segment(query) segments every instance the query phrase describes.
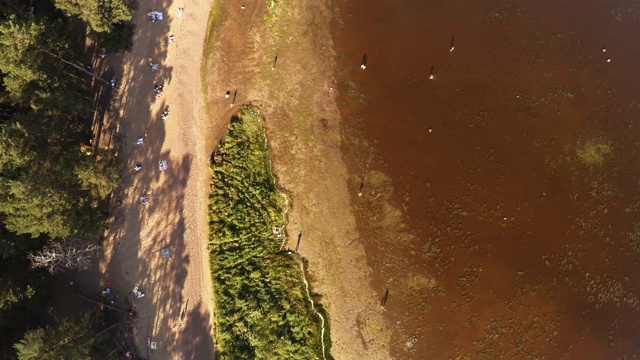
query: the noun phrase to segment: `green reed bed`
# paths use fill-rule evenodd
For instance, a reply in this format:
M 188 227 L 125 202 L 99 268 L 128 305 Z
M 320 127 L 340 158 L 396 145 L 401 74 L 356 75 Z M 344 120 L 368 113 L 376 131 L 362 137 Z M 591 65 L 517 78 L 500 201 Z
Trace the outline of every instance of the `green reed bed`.
M 284 236 L 286 199 L 278 189 L 271 171 L 262 117 L 256 107 L 244 106 L 230 124 L 226 142 L 212 158 L 210 168 L 213 175 L 209 211 L 210 240 L 209 247 L 214 288 L 216 313 L 215 319 L 216 325 L 215 335 L 219 359 L 322 359 L 321 328 L 320 319 L 311 307 L 306 294 L 301 271 L 296 256 L 280 250 Z

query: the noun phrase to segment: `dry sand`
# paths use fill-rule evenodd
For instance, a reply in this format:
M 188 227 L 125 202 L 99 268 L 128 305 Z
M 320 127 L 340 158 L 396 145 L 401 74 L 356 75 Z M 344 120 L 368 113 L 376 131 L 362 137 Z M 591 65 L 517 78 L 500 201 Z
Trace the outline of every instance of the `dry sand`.
M 100 140 L 103 145 L 112 142 L 110 136 L 118 133 L 120 156 L 127 164 L 122 187 L 119 191 L 101 265 L 105 282 L 109 280 L 120 301 L 135 301 L 136 316 L 132 324 L 135 344 L 140 356 L 158 359 L 210 359 L 214 356 L 212 335 L 213 309 L 212 286 L 209 273 L 207 245 L 208 161 L 210 150 L 206 148 L 208 129 L 200 83 L 201 55 L 207 24 L 208 13 L 213 0 L 184 2 L 177 2 L 168 6 L 156 1 L 134 12 L 135 31 L 132 50 L 109 59 L 110 64 L 123 64 L 112 69 L 119 75 L 120 85 L 113 96 L 112 109 Z M 145 15 L 148 10 L 162 11 L 165 19 L 152 23 L 148 22 Z M 132 290 L 137 285 L 147 295 L 141 299 L 133 300 Z M 153 88 L 156 83 L 164 83 L 164 93 L 156 99 Z M 166 104 L 170 107 L 170 117 L 163 121 L 160 116 Z M 156 72 L 148 67 L 148 57 L 161 66 Z M 171 259 L 161 258 L 161 248 L 171 249 Z M 169 169 L 161 172 L 158 165 L 160 160 L 167 160 Z M 157 350 L 148 350 L 147 337 L 157 343 Z M 149 203 L 142 206 L 139 197 L 148 194 Z M 135 140 L 144 136 L 144 146 L 138 147 Z M 136 163 L 142 164 L 142 170 L 136 174 L 133 169 Z M 178 18 L 178 7 L 184 7 L 184 14 Z M 175 43 L 169 43 L 169 34 L 175 34 Z

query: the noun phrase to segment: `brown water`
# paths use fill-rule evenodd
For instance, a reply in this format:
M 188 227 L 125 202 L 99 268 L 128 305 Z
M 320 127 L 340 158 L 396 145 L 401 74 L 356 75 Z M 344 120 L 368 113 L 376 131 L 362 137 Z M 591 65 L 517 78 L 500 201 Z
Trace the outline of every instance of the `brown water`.
M 390 293 L 385 313 L 394 332 L 392 354 L 397 359 L 536 359 L 612 359 L 640 357 L 640 287 L 636 260 L 640 257 L 639 124 L 640 71 L 636 64 L 640 57 L 640 5 L 634 1 L 501 1 L 335 0 L 338 11 L 334 28 L 345 156 L 353 173 L 353 199 L 358 209 L 361 234 L 381 297 L 388 286 Z M 363 55 L 367 55 L 366 71 L 359 68 Z M 362 197 L 357 195 L 360 179 L 364 178 Z M 434 79 L 428 79 L 432 63 Z M 455 49 L 450 51 L 452 36 Z

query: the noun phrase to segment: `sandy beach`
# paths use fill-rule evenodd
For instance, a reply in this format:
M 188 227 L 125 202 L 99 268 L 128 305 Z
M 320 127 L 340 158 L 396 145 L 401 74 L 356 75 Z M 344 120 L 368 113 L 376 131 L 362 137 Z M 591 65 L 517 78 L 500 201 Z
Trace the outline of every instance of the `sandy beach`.
M 103 144 L 111 142 L 111 135 L 118 136 L 120 157 L 127 165 L 122 185 L 118 193 L 110 229 L 106 235 L 104 256 L 100 263 L 104 283 L 110 281 L 119 301 L 134 303 L 136 315 L 132 324 L 135 345 L 141 357 L 161 359 L 209 359 L 214 358 L 212 332 L 213 312 L 212 289 L 208 266 L 207 237 L 208 156 L 209 122 L 206 118 L 200 83 L 201 57 L 209 10 L 213 1 L 199 1 L 186 3 L 174 3 L 168 7 L 157 1 L 133 12 L 134 33 L 132 50 L 108 59 L 120 81 L 112 99 L 112 109 L 106 120 L 108 124 L 100 139 Z M 162 12 L 163 20 L 148 22 L 146 14 L 150 10 Z M 146 295 L 134 300 L 132 291 L 137 286 Z M 153 91 L 156 84 L 163 84 L 163 92 L 157 98 Z M 167 105 L 170 116 L 164 121 L 160 116 Z M 169 260 L 161 255 L 162 249 L 169 249 Z M 167 161 L 167 169 L 161 172 L 160 161 Z M 159 65 L 155 71 L 148 66 L 150 61 Z M 156 350 L 150 350 L 148 339 L 156 344 Z M 140 196 L 147 196 L 148 204 L 142 204 Z M 133 168 L 139 164 L 142 168 L 136 172 Z M 179 7 L 185 9 L 179 18 Z M 169 38 L 170 33 L 174 35 L 172 43 Z M 141 137 L 143 145 L 136 144 Z

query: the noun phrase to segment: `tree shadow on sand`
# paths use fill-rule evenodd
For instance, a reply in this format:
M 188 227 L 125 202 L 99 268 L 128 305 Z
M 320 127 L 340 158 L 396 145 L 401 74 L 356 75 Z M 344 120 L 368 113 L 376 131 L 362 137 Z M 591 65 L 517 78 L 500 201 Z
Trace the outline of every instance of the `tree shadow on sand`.
M 163 83 L 166 88 L 171 86 L 172 68 L 164 64 L 167 57 L 170 16 L 164 9 L 165 20 L 148 23 L 139 17 L 145 17 L 147 8 L 133 13 L 139 28 L 133 38 L 134 44 L 144 44 L 133 51 L 115 57 L 104 70 L 120 74 L 118 85 L 112 94 L 108 94 L 110 110 L 96 116 L 94 125 L 97 141 L 110 147 L 117 147 L 126 164 L 122 184 L 114 197 L 111 223 L 106 238 L 102 267 L 106 269 L 101 281 L 111 281 L 114 290 L 123 295 L 117 300 L 123 306 L 130 302 L 135 308 L 135 315 L 131 325 L 131 336 L 141 357 L 170 358 L 176 343 L 187 341 L 182 355 L 196 357 L 213 351 L 209 316 L 201 304 L 192 304 L 183 317 L 183 323 L 189 324 L 188 329 L 180 324 L 180 318 L 188 300 L 183 297 L 191 258 L 184 237 L 193 215 L 185 213 L 185 194 L 193 160 L 189 155 L 172 158 L 170 151 L 162 150 L 166 140 L 166 123 L 161 118 L 162 109 L 171 103 L 162 96 L 156 97 L 153 91 L 154 84 Z M 137 287 L 146 295 L 142 298 L 134 298 L 132 290 Z M 167 160 L 168 168 L 162 171 L 159 167 L 160 160 Z M 171 258 L 162 258 L 162 249 L 169 249 Z M 147 65 L 151 61 L 160 65 L 156 72 Z M 158 344 L 156 349 L 150 350 L 147 340 Z M 149 201 L 146 205 L 140 202 L 141 195 L 146 195 Z M 143 138 L 143 146 L 136 146 L 138 138 Z M 139 51 L 141 47 L 155 50 L 148 52 Z M 139 171 L 132 170 L 136 164 L 142 165 Z
M 199 302 L 190 309 L 188 309 L 180 328 L 180 344 L 184 349 L 184 353 L 188 355 L 183 359 L 194 360 L 201 359 L 203 354 L 210 354 L 211 344 L 211 336 L 206 337 L 201 334 L 212 334 L 211 320 L 209 314 L 203 317 L 201 313 L 206 312 L 207 305 Z

